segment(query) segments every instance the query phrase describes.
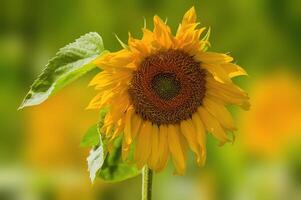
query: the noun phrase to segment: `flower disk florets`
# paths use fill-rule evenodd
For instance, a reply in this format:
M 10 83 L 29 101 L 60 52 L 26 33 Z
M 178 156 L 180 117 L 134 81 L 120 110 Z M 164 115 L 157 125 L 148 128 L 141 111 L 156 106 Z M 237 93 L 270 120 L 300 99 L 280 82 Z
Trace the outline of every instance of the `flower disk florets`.
M 169 50 L 159 52 L 144 59 L 133 76 L 129 89 L 130 98 L 137 114 L 141 116 L 144 120 L 148 120 L 158 125 L 165 124 L 175 124 L 187 119 L 191 118 L 192 114 L 196 112 L 198 107 L 202 104 L 202 100 L 205 94 L 205 71 L 200 68 L 200 63 L 195 61 L 192 56 L 180 50 Z

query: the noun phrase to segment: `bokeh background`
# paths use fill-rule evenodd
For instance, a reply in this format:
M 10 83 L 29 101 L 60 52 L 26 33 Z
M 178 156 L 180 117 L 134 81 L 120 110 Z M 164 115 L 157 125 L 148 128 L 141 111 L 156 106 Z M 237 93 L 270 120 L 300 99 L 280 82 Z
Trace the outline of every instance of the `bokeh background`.
M 163 18 L 168 17 L 168 24 L 175 30 L 183 15 L 192 5 L 196 7 L 199 19 L 203 26 L 210 26 L 212 30 L 211 39 L 212 51 L 231 53 L 237 63 L 245 68 L 249 73 L 248 77 L 236 78 L 236 82 L 249 92 L 252 105 L 251 111 L 246 112 L 230 107 L 239 128 L 235 143 L 219 147 L 217 142 L 212 138 L 208 138 L 208 160 L 205 168 L 198 168 L 191 157 L 186 175 L 182 177 L 174 176 L 172 165 L 163 172 L 155 175 L 153 195 L 155 200 L 173 199 L 178 200 L 301 200 L 301 16 L 301 1 L 295 0 L 157 0 L 38 0 L 0 0 L 0 200 L 136 200 L 140 199 L 140 176 L 120 183 L 110 184 L 98 180 L 92 185 L 89 180 L 86 164 L 87 149 L 79 148 L 80 140 L 86 131 L 97 119 L 97 112 L 85 110 L 86 105 L 96 93 L 92 88 L 87 88 L 87 83 L 96 71 L 73 83 L 41 105 L 17 111 L 18 107 L 36 76 L 40 73 L 47 61 L 61 47 L 89 31 L 96 31 L 102 35 L 106 48 L 112 51 L 121 49 L 113 34 L 118 34 L 122 41 L 127 41 L 128 30 L 136 37 L 141 37 L 140 29 L 143 25 L 143 16 L 147 21 L 147 26 L 152 27 L 152 15 L 157 14 Z

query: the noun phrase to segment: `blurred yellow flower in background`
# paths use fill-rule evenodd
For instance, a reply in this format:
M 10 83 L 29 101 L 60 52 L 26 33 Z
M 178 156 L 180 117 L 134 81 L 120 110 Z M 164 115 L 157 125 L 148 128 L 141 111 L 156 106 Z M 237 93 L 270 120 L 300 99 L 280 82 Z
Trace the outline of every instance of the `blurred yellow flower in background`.
M 242 133 L 243 141 L 246 145 L 249 151 L 262 156 L 277 156 L 289 145 L 297 142 L 301 135 L 301 83 L 295 75 L 286 71 L 281 71 L 264 77 L 256 82 L 250 94 L 252 101 L 252 106 L 249 112 L 241 115 L 242 119 Z
M 53 97 L 44 104 L 31 108 L 27 112 L 27 128 L 28 134 L 26 155 L 28 162 L 39 167 L 56 167 L 85 166 L 85 160 L 86 152 L 78 147 L 83 133 L 87 131 L 88 127 L 96 121 L 98 116 L 97 113 L 87 112 L 83 106 L 88 101 L 89 95 L 88 91 L 85 87 L 78 83 L 76 83 L 68 87 L 62 92 Z
M 83 134 L 88 128 L 92 124 L 97 120 L 99 114 L 86 111 L 84 106 L 90 97 L 89 92 L 83 83 L 75 83 L 65 88 L 64 91 L 53 97 L 43 104 L 26 110 L 27 119 L 27 141 L 25 151 L 25 159 L 27 164 L 36 170 L 32 177 L 39 177 L 42 183 L 38 183 L 36 187 L 41 196 L 49 195 L 56 200 L 64 200 L 71 199 L 75 200 L 90 199 L 94 199 L 94 193 L 98 191 L 99 187 L 91 187 L 91 183 L 87 177 L 87 169 L 86 162 L 87 150 L 79 148 L 79 144 Z
M 247 74 L 242 68 L 232 63 L 233 58 L 228 55 L 214 52 L 207 52 L 209 32 L 201 39 L 199 38 L 206 28 L 197 28 L 198 24 L 194 6 L 184 16 L 175 36 L 171 33 L 170 27 L 157 16 L 154 17 L 154 28 L 153 32 L 144 27 L 142 40 L 134 39 L 129 34 L 128 45 L 122 44 L 124 48 L 118 52 L 108 53 L 96 59 L 94 63 L 103 70 L 89 84 L 95 86 L 99 93 L 90 103 L 89 108 L 99 109 L 109 105 L 110 109 L 106 116 L 102 128 L 104 135 L 112 141 L 124 132 L 122 152 L 126 160 L 132 142 L 136 141 L 135 158 L 138 167 L 141 168 L 145 165 L 156 171 L 161 171 L 166 165 L 170 154 L 177 173 L 183 175 L 186 167 L 186 157 L 187 145 L 194 152 L 198 165 L 204 165 L 206 157 L 206 131 L 210 132 L 215 137 L 223 144 L 231 140 L 227 133 L 236 130 L 232 118 L 225 105 L 232 104 L 240 106 L 247 110 L 249 105 L 247 94 L 232 82 L 231 78 Z

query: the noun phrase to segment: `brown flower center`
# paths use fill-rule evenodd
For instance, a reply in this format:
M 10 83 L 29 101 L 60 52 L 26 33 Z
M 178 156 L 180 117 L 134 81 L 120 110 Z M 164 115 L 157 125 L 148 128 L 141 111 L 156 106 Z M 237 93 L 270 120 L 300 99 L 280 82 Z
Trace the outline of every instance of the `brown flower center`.
M 205 71 L 200 68 L 200 63 L 195 61 L 192 56 L 180 50 L 169 50 L 159 52 L 144 59 L 138 68 L 134 73 L 129 88 L 129 96 L 137 114 L 141 116 L 144 120 L 148 120 L 156 124 L 176 124 L 183 120 L 189 119 L 201 104 L 205 94 Z
M 152 80 L 152 87 L 154 91 L 160 98 L 165 100 L 169 100 L 178 95 L 181 87 L 180 83 L 176 78 L 175 74 L 171 73 L 166 73 L 162 72 L 164 73 L 160 73 L 154 76 Z

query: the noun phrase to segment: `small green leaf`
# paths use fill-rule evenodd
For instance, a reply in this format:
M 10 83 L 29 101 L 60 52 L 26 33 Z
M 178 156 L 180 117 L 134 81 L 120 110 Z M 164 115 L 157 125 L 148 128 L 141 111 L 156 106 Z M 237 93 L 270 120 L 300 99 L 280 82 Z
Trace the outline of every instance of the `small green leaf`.
M 108 182 L 116 182 L 123 181 L 127 179 L 132 178 L 140 174 L 141 172 L 135 165 L 128 162 L 123 161 L 121 157 L 122 149 L 122 137 L 121 137 L 117 139 L 116 140 L 114 144 L 114 148 L 106 157 L 102 167 L 101 168 L 98 174 L 98 177 Z M 132 154 L 133 153 L 133 149 L 132 148 L 131 153 Z
M 101 140 L 99 145 L 96 149 L 92 149 L 87 159 L 88 165 L 88 170 L 90 174 L 91 183 L 92 182 L 94 182 L 95 178 L 97 174 L 97 173 L 102 166 L 104 162 L 105 153 L 104 152 L 103 146 Z
M 101 137 L 100 131 L 107 112 L 109 108 L 104 108 L 100 110 L 100 116 L 99 123 L 91 127 L 83 138 L 81 146 L 85 147 L 90 146 L 94 146 L 90 152 L 90 154 L 87 159 L 88 163 L 88 168 L 90 175 L 91 181 L 93 182 L 96 176 L 108 182 L 117 182 L 125 180 L 139 175 L 141 171 L 137 169 L 134 164 L 130 164 L 133 160 L 134 145 L 132 145 L 130 150 L 129 157 L 128 161 L 123 161 L 121 157 L 122 151 L 122 136 L 115 139 L 114 144 L 113 150 L 109 153 L 107 146 L 108 141 L 106 137 Z
M 80 144 L 81 147 L 89 147 L 98 145 L 100 140 L 99 137 L 100 137 L 99 134 L 98 127 L 96 123 L 95 125 L 94 125 L 88 129 L 87 133 L 84 136 Z
M 30 106 L 37 105 L 43 102 L 62 88 L 68 84 L 86 73 L 95 67 L 91 62 L 98 56 L 104 52 L 103 42 L 101 36 L 94 32 L 92 32 L 82 36 L 74 42 L 60 49 L 54 58 L 51 59 L 44 70 L 34 82 L 30 90 L 23 101 L 19 108 L 20 109 Z

